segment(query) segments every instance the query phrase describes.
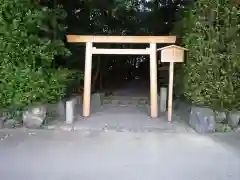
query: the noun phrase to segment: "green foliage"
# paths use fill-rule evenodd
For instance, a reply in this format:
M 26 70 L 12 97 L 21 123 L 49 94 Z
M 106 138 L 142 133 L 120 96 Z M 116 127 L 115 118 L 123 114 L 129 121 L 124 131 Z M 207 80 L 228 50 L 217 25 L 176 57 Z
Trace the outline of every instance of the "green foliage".
M 62 69 L 52 69 L 52 63 L 56 56 L 65 56 L 71 54 L 64 46 L 63 41 L 57 39 L 57 36 L 53 36 L 53 32 L 57 33 L 63 30 L 64 26 L 62 22 L 66 15 L 66 14 L 61 8 L 51 9 L 41 6 L 37 0 L 0 0 L 0 53 L 1 57 L 0 66 L 0 96 L 1 100 L 0 104 L 0 108 L 5 109 L 21 109 L 29 105 L 37 103 L 51 103 L 58 100 L 64 96 L 66 89 L 66 83 L 70 74 L 71 74 L 68 70 Z
M 43 7 L 33 1 L 29 0 L 14 0 L 10 1 L 6 0 L 0 0 L 0 45 L 1 61 L 2 65 L 4 62 L 9 63 L 10 58 L 12 64 L 18 66 L 25 66 L 26 64 L 30 65 L 34 68 L 39 67 L 43 67 L 50 68 L 52 61 L 56 55 L 64 55 L 69 54 L 68 50 L 64 47 L 64 43 L 59 40 L 51 40 L 51 24 L 55 24 L 51 21 L 65 18 L 65 14 L 58 11 Z M 53 11 L 58 18 L 52 18 Z M 62 26 L 57 25 L 61 30 Z
M 240 109 L 240 9 L 230 0 L 218 0 L 214 1 L 204 0 L 197 0 L 185 13 L 185 17 L 176 27 L 180 35 L 182 35 L 183 43 L 189 50 L 183 74 L 184 74 L 184 94 L 192 103 L 204 106 L 208 106 L 214 109 L 228 111 L 234 109 Z
M 16 109 L 20 108 L 21 109 L 29 105 L 40 103 L 54 103 L 63 98 L 65 95 L 67 87 L 67 83 L 69 79 L 67 78 L 71 73 L 67 70 L 63 69 L 55 70 L 51 70 L 45 71 L 41 68 L 34 71 L 30 68 L 16 68 L 4 66 L 4 69 L 0 69 L 1 70 L 0 75 L 1 79 L 0 90 L 1 91 L 0 96 L 2 100 L 0 104 L 0 108 L 5 109 L 3 108 L 12 109 Z

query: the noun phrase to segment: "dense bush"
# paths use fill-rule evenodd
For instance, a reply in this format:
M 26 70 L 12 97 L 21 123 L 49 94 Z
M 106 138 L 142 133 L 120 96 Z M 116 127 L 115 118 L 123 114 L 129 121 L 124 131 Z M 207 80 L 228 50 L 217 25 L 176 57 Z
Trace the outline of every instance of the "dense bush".
M 4 63 L 10 63 L 18 67 L 24 67 L 29 64 L 33 69 L 39 67 L 44 67 L 48 68 L 51 67 L 52 61 L 56 55 L 65 55 L 70 52 L 64 47 L 64 43 L 60 40 L 52 39 L 53 29 L 57 27 L 56 31 L 63 30 L 63 26 L 60 24 L 53 28 L 51 24 L 55 24 L 62 21 L 65 17 L 64 11 L 59 8 L 57 10 L 53 10 L 46 7 L 41 7 L 37 2 L 39 1 L 25 0 L 14 0 L 10 1 L 6 0 L 0 0 L 0 45 L 1 61 L 1 65 L 4 65 Z M 55 12 L 55 16 L 52 16 L 53 12 Z M 55 20 L 55 23 L 51 22 Z
M 176 27 L 176 32 L 182 37 L 182 41 L 185 47 L 189 49 L 189 50 L 186 62 L 184 66 L 183 81 L 184 86 L 183 89 L 185 97 L 193 103 L 198 105 L 211 107 L 213 109 L 227 111 L 240 109 L 240 8 L 230 0 L 218 0 L 214 1 L 204 0 L 198 0 L 192 4 L 185 13 L 184 19 L 179 22 Z
M 65 56 L 70 54 L 68 50 L 64 47 L 64 43 L 55 34 L 65 29 L 62 23 L 66 15 L 64 11 L 59 6 L 55 9 L 50 9 L 39 4 L 39 1 L 27 0 L 0 0 L 0 82 L 0 109 L 21 109 L 29 105 L 37 103 L 51 103 L 60 99 L 64 96 L 66 89 L 66 83 L 70 74 L 69 70 L 61 69 L 56 69 L 52 66 L 54 58 L 57 56 Z
M 8 67 L 4 66 L 5 69 L 1 69 L 0 75 L 1 79 L 0 89 L 1 91 L 0 95 L 1 103 L 1 108 L 13 109 L 18 108 L 23 108 L 28 105 L 32 105 L 38 103 L 52 103 L 56 102 L 62 98 L 65 94 L 67 86 L 67 78 L 66 78 L 69 74 L 68 70 L 57 70 L 49 71 L 45 72 L 40 68 L 34 71 L 30 68 L 22 68 Z

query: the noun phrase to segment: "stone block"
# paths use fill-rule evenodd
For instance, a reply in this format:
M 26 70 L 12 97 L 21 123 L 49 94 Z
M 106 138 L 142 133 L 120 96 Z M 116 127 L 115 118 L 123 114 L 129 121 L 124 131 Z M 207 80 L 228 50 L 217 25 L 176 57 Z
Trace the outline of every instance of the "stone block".
M 159 98 L 160 102 L 159 105 L 160 103 L 159 109 L 160 107 L 160 112 L 166 112 L 167 106 L 167 88 L 165 87 L 161 87 L 160 90 L 160 97 Z
M 229 115 L 228 119 L 228 123 L 231 127 L 235 128 L 239 126 L 240 116 L 240 111 L 236 111 L 234 112 L 230 112 Z
M 47 111 L 45 106 L 41 105 L 43 106 L 30 107 L 25 111 L 23 113 L 23 124 L 28 128 L 40 128 L 40 127 L 43 123 L 44 119 L 45 121 Z
M 67 101 L 66 102 L 66 124 L 72 124 L 74 120 L 75 114 L 74 115 L 75 111 L 76 99 L 74 98 L 72 99 L 71 99 Z
M 91 100 L 91 108 L 90 112 L 93 113 L 97 112 L 101 109 L 102 105 L 101 101 L 101 97 L 100 93 L 94 93 L 93 95 L 92 93 Z
M 66 109 L 65 104 L 66 104 L 65 100 L 62 100 L 57 103 L 53 104 L 48 104 L 46 105 L 47 111 L 47 116 L 46 121 L 59 120 L 63 120 L 64 122 L 66 114 Z
M 208 133 L 215 132 L 216 126 L 214 114 L 213 110 L 212 110 L 208 108 L 196 107 L 192 106 L 191 111 L 189 117 L 189 123 L 192 128 L 199 133 L 206 134 L 204 133 Z

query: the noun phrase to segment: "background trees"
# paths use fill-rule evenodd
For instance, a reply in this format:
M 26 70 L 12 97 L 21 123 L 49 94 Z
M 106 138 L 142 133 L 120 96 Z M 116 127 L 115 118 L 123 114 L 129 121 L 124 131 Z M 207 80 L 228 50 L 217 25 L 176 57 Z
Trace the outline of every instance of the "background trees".
M 182 0 L 168 1 L 170 0 L 153 0 L 149 1 L 143 0 L 105 0 L 101 1 L 81 0 L 76 1 L 62 2 L 64 7 L 68 14 L 67 20 L 68 28 L 66 34 L 95 34 L 102 35 L 100 34 L 111 35 L 164 35 L 169 34 L 174 25 L 174 21 L 178 18 L 176 16 L 178 11 L 181 10 L 186 3 Z M 134 77 L 138 73 L 142 76 L 148 78 L 148 71 L 140 71 L 148 68 L 149 67 L 141 68 L 141 70 L 135 71 L 135 64 L 141 63 L 148 66 L 148 63 L 142 63 L 147 60 L 148 57 L 142 56 L 143 57 L 135 56 L 102 56 L 100 57 L 93 57 L 93 88 L 98 89 L 110 86 L 111 82 L 121 81 L 126 77 L 129 71 L 132 71 Z M 73 55 L 69 59 L 66 67 L 82 69 L 84 68 L 84 46 L 71 44 L 69 47 Z M 137 48 L 146 47 L 146 45 L 131 45 L 125 44 L 121 45 L 111 44 L 107 47 L 116 48 Z M 98 45 L 103 46 L 107 45 Z

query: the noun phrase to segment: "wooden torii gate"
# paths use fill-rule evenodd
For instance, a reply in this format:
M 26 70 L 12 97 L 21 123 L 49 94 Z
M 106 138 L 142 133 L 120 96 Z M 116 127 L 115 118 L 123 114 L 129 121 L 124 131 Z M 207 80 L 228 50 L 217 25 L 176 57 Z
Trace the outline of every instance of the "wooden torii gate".
M 175 36 L 99 36 L 77 35 L 67 35 L 67 41 L 71 43 L 86 43 L 85 62 L 84 82 L 83 103 L 83 116 L 87 118 L 90 114 L 91 92 L 91 84 L 92 62 L 92 54 L 105 54 L 128 55 L 150 55 L 150 99 L 151 117 L 154 118 L 158 117 L 158 107 L 157 76 L 157 44 L 160 43 L 169 44 L 173 44 L 177 41 Z M 109 49 L 99 48 L 93 47 L 93 43 L 135 43 L 150 44 L 149 48 L 143 49 Z

